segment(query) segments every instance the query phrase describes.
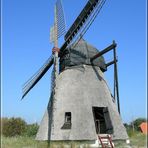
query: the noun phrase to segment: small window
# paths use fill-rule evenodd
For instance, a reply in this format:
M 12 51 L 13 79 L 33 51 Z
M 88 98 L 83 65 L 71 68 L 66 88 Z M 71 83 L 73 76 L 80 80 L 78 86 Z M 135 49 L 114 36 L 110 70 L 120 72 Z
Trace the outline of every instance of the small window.
M 64 124 L 61 129 L 71 129 L 71 112 L 66 112 L 65 115 L 65 120 Z
M 65 123 L 71 123 L 71 112 L 66 112 L 65 115 Z

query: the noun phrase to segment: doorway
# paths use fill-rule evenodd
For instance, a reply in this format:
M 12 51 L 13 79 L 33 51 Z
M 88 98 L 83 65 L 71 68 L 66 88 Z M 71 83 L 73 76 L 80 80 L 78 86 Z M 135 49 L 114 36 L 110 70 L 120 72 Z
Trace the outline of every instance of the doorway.
M 107 134 L 105 133 L 112 134 L 113 132 L 113 128 L 112 124 L 108 110 L 108 108 L 106 107 L 94 107 L 92 108 L 94 119 L 96 131 L 97 134 Z

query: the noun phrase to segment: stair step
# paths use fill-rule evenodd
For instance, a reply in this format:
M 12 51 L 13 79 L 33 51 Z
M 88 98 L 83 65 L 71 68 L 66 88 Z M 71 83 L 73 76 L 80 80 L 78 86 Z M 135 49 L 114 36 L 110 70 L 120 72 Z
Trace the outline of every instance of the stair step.
M 99 145 L 103 147 L 107 146 L 113 148 L 114 148 L 114 143 L 112 142 L 111 135 L 107 134 L 100 134 L 98 135 Z

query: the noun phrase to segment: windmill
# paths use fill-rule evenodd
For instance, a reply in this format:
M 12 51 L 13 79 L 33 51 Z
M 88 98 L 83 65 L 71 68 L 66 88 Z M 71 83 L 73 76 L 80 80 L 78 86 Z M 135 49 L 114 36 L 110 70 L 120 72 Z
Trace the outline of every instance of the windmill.
M 118 79 L 117 68 L 116 47 L 117 45 L 114 40 L 111 45 L 104 49 L 99 52 L 96 48 L 90 45 L 82 38 L 95 19 L 99 13 L 106 0 L 88 0 L 88 1 L 82 10 L 79 15 L 66 33 L 64 37 L 65 41 L 62 46 L 58 49 L 58 38 L 65 33 L 65 27 L 63 11 L 62 5 L 60 0 L 57 1 L 55 8 L 54 26 L 51 29 L 50 41 L 54 43 L 54 46 L 52 54 L 42 67 L 26 82 L 23 88 L 23 93 L 22 100 L 27 94 L 53 65 L 52 77 L 51 94 L 48 106 L 40 125 L 40 127 L 36 137 L 37 140 L 49 140 L 54 141 L 58 140 L 63 141 L 71 140 L 75 141 L 79 140 L 83 141 L 87 140 L 92 141 L 96 140 L 96 135 L 105 134 L 110 134 L 114 140 L 120 139 L 124 140 L 128 139 L 126 131 L 122 123 L 120 116 L 120 105 L 119 100 Z M 114 64 L 114 95 L 112 95 L 104 78 L 104 73 L 111 64 Z M 113 53 L 114 60 L 106 64 L 103 55 L 112 50 Z

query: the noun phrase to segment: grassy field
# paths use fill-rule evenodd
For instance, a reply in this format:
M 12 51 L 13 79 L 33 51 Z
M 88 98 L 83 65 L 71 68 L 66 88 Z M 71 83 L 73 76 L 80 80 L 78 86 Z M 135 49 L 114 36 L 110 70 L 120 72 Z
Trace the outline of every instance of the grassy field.
M 133 135 L 130 137 L 130 146 L 133 148 L 147 148 L 146 137 L 147 139 L 146 135 L 139 133 L 137 133 Z M 119 143 L 115 144 L 115 147 L 119 148 L 123 148 L 125 147 L 121 144 L 123 143 L 117 142 Z
M 2 148 L 56 148 L 50 145 L 49 147 L 49 143 L 45 142 L 39 142 L 34 140 L 34 138 L 24 137 L 10 137 L 12 138 L 1 137 L 2 143 L 1 143 Z M 146 143 L 146 136 L 140 133 L 136 134 L 134 134 L 130 139 L 131 143 L 131 147 L 134 148 L 147 148 Z M 119 141 L 119 143 L 115 145 L 118 148 L 124 148 L 124 147 Z M 75 148 L 75 144 L 73 142 L 71 145 L 71 148 Z M 64 148 L 62 143 L 59 144 L 62 146 L 58 147 L 59 148 Z
M 134 148 L 138 147 L 136 148 L 147 148 L 146 141 L 147 137 L 144 135 L 140 133 L 139 133 L 135 135 L 133 135 L 130 139 L 132 147 L 133 146 L 137 146 Z

